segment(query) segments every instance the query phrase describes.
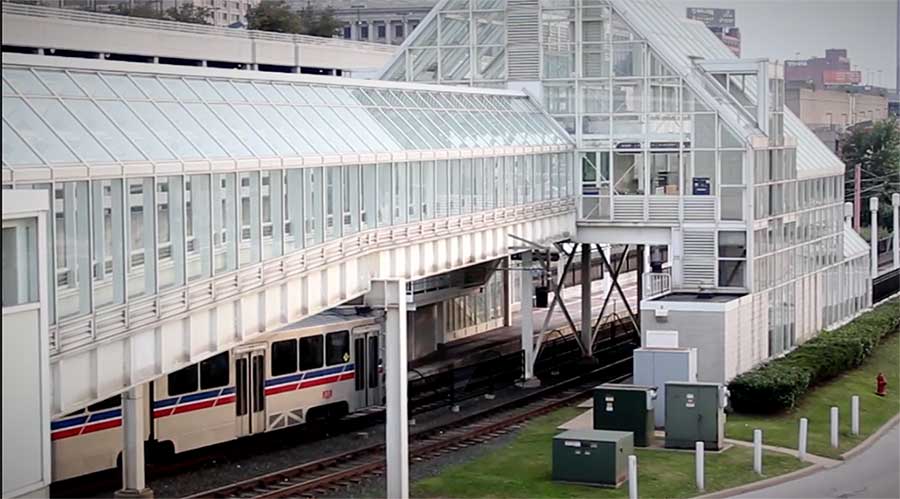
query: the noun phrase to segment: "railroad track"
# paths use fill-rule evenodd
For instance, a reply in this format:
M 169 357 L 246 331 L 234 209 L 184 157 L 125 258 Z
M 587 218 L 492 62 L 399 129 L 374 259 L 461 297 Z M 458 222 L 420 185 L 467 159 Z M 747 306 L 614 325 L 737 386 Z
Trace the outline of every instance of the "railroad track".
M 431 459 L 494 439 L 517 429 L 527 421 L 573 403 L 586 397 L 598 381 L 617 382 L 630 376 L 631 356 L 573 378 L 534 392 L 525 397 L 478 412 L 450 423 L 410 434 L 409 458 L 419 461 Z M 255 498 L 316 497 L 335 492 L 383 473 L 385 465 L 385 444 L 376 444 L 310 462 L 193 495 L 189 498 Z

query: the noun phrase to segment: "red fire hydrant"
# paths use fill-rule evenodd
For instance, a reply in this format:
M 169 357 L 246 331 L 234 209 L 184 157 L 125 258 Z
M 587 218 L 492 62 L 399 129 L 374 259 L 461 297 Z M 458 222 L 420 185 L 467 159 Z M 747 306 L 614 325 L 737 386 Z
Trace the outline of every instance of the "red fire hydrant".
M 876 378 L 876 394 L 880 396 L 886 396 L 887 394 L 886 390 L 887 382 L 885 376 L 879 372 Z

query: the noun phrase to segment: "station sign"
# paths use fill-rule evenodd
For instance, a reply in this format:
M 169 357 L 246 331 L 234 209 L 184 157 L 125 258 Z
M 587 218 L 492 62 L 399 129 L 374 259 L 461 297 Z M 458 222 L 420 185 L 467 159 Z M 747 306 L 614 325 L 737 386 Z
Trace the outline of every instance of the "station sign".
M 710 187 L 710 181 L 709 177 L 694 177 L 692 183 L 692 195 L 710 195 L 711 190 Z
M 729 28 L 735 26 L 735 9 L 706 8 L 687 7 L 687 18 L 699 21 L 710 27 L 720 27 Z

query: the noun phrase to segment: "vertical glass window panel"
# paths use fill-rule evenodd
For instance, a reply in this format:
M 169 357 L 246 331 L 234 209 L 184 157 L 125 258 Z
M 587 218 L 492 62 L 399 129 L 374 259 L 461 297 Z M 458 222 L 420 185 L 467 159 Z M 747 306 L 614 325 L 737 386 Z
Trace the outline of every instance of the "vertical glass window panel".
M 603 43 L 592 43 L 582 45 L 582 76 L 590 78 L 593 77 L 606 77 L 610 76 L 610 45 Z
M 285 138 L 290 147 L 302 154 L 321 152 L 331 152 L 330 146 L 324 144 L 318 134 L 313 130 L 309 129 L 307 125 L 293 108 L 288 106 L 257 105 L 255 107 L 266 121 Z M 313 140 L 325 149 L 318 149 L 311 144 Z
M 473 170 L 473 188 L 471 210 L 474 212 L 484 210 L 485 197 L 484 192 L 485 187 L 484 168 L 484 158 L 472 158 Z
M 92 101 L 71 99 L 67 101 L 68 107 L 75 115 L 111 153 L 117 160 L 132 161 L 147 159 L 105 115 L 99 109 Z
M 421 174 L 420 207 L 421 220 L 426 220 L 434 217 L 435 201 L 435 161 L 424 161 L 420 163 Z
M 125 245 L 124 228 L 125 224 L 123 204 L 124 200 L 122 179 L 100 180 L 91 182 L 93 206 L 91 212 L 92 220 L 93 254 L 93 290 L 95 307 L 124 303 L 125 267 Z
M 727 187 L 723 186 L 721 189 L 720 208 L 721 220 L 727 220 L 738 221 L 743 220 L 743 199 L 744 187 Z
M 341 217 L 342 235 L 348 235 L 357 232 L 359 228 L 360 198 L 360 167 L 357 165 L 348 165 L 343 167 L 343 180 L 341 183 Z
M 163 102 L 158 105 L 159 111 L 165 115 L 161 120 L 169 119 L 188 140 L 194 146 L 203 153 L 205 157 L 213 159 L 218 158 L 227 158 L 228 154 L 222 148 L 207 132 L 207 127 L 197 122 L 194 118 L 190 116 L 181 104 Z M 143 112 L 150 110 L 143 106 L 137 104 L 145 104 L 152 109 L 153 103 L 133 103 L 136 111 L 143 118 L 149 120 Z M 156 124 L 150 124 L 156 131 Z
M 303 249 L 305 240 L 303 227 L 304 223 L 303 211 L 304 207 L 304 202 L 303 169 L 290 169 L 285 172 L 285 212 L 286 216 L 285 231 L 285 251 L 288 252 Z
M 746 232 L 742 231 L 720 231 L 718 234 L 718 254 L 719 258 L 746 258 Z
M 212 205 L 210 175 L 190 175 L 187 180 L 185 186 L 186 224 L 187 241 L 186 248 L 186 264 L 188 281 L 211 277 L 212 263 L 211 240 L 212 235 L 211 214 Z
M 58 100 L 42 98 L 30 99 L 36 113 L 42 117 L 76 153 L 81 158 L 86 161 L 107 162 L 114 161 L 111 157 L 87 131 L 62 105 Z M 17 129 L 22 130 L 17 125 L 13 124 Z M 7 99 L 3 99 L 5 105 Z
M 718 285 L 721 287 L 744 287 L 746 262 L 743 260 L 721 260 L 718 265 L 719 274 Z
M 449 167 L 450 184 L 449 195 L 448 215 L 459 215 L 461 212 L 461 205 L 463 176 L 462 167 L 460 160 L 449 160 Z
M 649 157 L 650 161 L 650 180 L 653 194 L 662 195 L 675 195 L 679 194 L 680 178 L 680 161 L 678 153 L 651 153 Z
M 323 192 L 322 167 L 304 168 L 305 201 L 304 210 L 304 230 L 306 246 L 312 246 L 323 242 L 323 230 L 324 226 L 323 213 Z
M 325 240 L 333 240 L 341 235 L 342 220 L 341 185 L 341 167 L 324 167 L 324 193 L 325 215 Z
M 38 235 L 35 218 L 19 221 L 11 226 L 4 226 L 2 230 L 2 307 L 7 307 L 38 302 L 38 281 L 37 277 L 38 257 Z
M 692 145 L 695 148 L 716 148 L 716 114 L 698 114 L 694 116 L 693 124 Z
M 234 120 L 224 119 L 225 123 L 219 120 L 206 104 L 194 103 L 189 103 L 184 105 L 203 126 L 232 157 L 249 157 L 253 155 L 244 145 L 242 141 L 232 132 L 232 127 L 236 127 L 243 123 L 233 114 Z M 248 132 L 247 137 L 241 137 L 247 140 L 255 139 L 263 151 L 271 155 L 271 150 L 261 142 L 253 131 L 244 125 L 244 131 Z
M 96 73 L 69 72 L 69 74 L 81 88 L 85 90 L 90 97 L 101 98 L 110 98 L 115 97 L 114 93 L 101 79 Z
M 26 95 L 32 95 L 47 96 L 52 95 L 47 88 L 30 70 L 14 68 L 4 68 L 2 74 L 3 78 L 21 94 Z
M 261 201 L 263 260 L 282 255 L 282 245 L 284 237 L 284 225 L 283 204 L 284 198 L 283 189 L 284 183 L 282 179 L 283 172 L 279 170 L 261 172 Z
M 644 44 L 640 42 L 635 43 L 618 43 L 613 45 L 613 74 L 617 77 L 644 76 L 643 62 L 644 54 Z
M 90 213 L 88 187 L 87 181 L 56 184 L 54 203 L 55 242 L 56 248 L 57 310 L 59 318 L 91 313 L 91 251 Z
M 155 100 L 172 100 L 172 96 L 159 81 L 158 79 L 152 76 L 134 76 L 130 78 L 148 98 Z
M 12 129 L 5 121 L 2 124 L 2 160 L 4 164 L 17 165 L 38 165 L 44 163 Z
M 213 241 L 214 273 L 220 273 L 235 270 L 237 266 L 237 191 L 235 174 L 216 174 L 213 178 Z
M 435 217 L 439 218 L 450 215 L 450 196 L 449 192 L 450 186 L 450 170 L 449 161 L 445 160 L 438 160 L 435 164 L 435 183 L 436 187 L 435 206 Z
M 152 160 L 166 160 L 175 159 L 172 150 L 181 159 L 199 159 L 203 157 L 165 117 L 160 114 L 153 104 L 146 102 L 135 102 L 131 104 L 146 122 L 146 126 L 125 103 L 120 101 L 98 101 L 98 104 L 123 132 Z
M 183 285 L 185 281 L 185 221 L 183 180 L 181 176 L 171 176 L 158 179 L 156 185 L 157 245 L 157 263 L 159 274 L 159 290 Z
M 571 114 L 575 113 L 575 82 L 568 82 L 564 84 L 545 84 L 543 93 L 545 110 L 551 114 Z M 585 104 L 589 103 L 585 97 Z
M 744 145 L 731 130 L 728 126 L 720 122 L 720 139 L 721 143 L 720 147 L 725 148 L 741 148 L 745 147 Z
M 722 185 L 743 185 L 743 151 L 726 151 L 720 153 L 721 179 Z
M 377 215 L 377 226 L 382 227 L 391 225 L 392 221 L 392 210 L 391 205 L 393 194 L 392 165 L 388 164 L 380 164 L 377 168 L 377 200 L 378 204 Z
M 613 187 L 616 194 L 634 195 L 645 194 L 644 184 L 643 174 L 644 168 L 643 161 L 644 159 L 643 154 L 617 153 L 613 153 Z
M 361 198 L 360 227 L 360 231 L 364 230 L 371 229 L 376 227 L 376 214 L 378 211 L 378 192 L 380 188 L 377 177 L 377 166 L 372 164 L 362 165 L 362 185 L 360 191 Z
M 128 217 L 127 222 L 128 229 L 127 246 L 128 279 L 127 288 L 129 298 L 156 294 L 156 232 L 154 219 L 155 211 L 154 197 L 156 188 L 153 178 L 148 177 L 140 179 L 128 179 L 125 191 Z
M 401 224 L 406 223 L 407 219 L 408 207 L 407 197 L 408 191 L 407 165 L 404 163 L 395 163 L 393 166 L 392 191 L 393 224 Z
M 643 85 L 641 80 L 615 80 L 613 86 L 613 113 L 639 113 L 643 111 L 642 100 L 642 91 Z
M 582 112 L 587 114 L 606 113 L 610 113 L 610 84 L 607 82 L 585 82 L 581 84 L 582 100 Z M 573 110 L 568 112 L 575 112 Z
M 260 203 L 261 191 L 259 171 L 239 174 L 240 183 L 239 188 L 240 196 L 239 213 L 240 227 L 239 250 L 239 266 L 242 266 L 260 262 L 262 235 Z
M 517 191 L 515 174 L 514 159 L 512 156 L 506 156 L 499 158 L 502 163 L 503 177 L 503 185 L 501 191 L 503 198 L 503 207 L 514 206 L 516 203 L 516 195 Z
M 694 151 L 694 159 L 693 174 L 691 184 L 691 194 L 696 195 L 703 195 L 707 190 L 709 195 L 715 195 L 717 182 L 716 175 L 716 153 L 713 151 Z
M 422 190 L 422 168 L 420 162 L 411 162 L 407 164 L 408 187 L 406 197 L 408 209 L 407 217 L 410 222 L 419 220 L 419 212 L 421 200 L 420 197 Z
M 470 158 L 461 159 L 462 177 L 461 201 L 460 212 L 463 213 L 469 213 L 473 211 L 474 199 L 474 160 Z
M 274 156 L 275 153 L 266 141 L 258 133 L 258 128 L 251 125 L 244 118 L 245 114 L 237 112 L 229 104 L 211 104 L 210 107 L 222 120 L 227 127 L 248 146 L 254 156 Z M 246 112 L 252 112 L 250 105 L 244 105 Z M 205 110 L 206 106 L 200 106 Z M 222 137 L 223 140 L 228 137 Z

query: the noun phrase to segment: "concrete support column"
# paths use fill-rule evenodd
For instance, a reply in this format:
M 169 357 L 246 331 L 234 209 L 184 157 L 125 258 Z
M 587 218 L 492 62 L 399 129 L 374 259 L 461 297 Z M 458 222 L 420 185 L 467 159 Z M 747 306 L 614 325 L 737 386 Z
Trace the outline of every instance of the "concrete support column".
M 533 309 L 533 287 L 531 270 L 532 264 L 532 251 L 529 250 L 522 253 L 521 296 L 520 312 L 521 332 L 521 344 L 524 355 L 524 380 L 527 381 L 533 378 L 533 360 L 534 340 Z
M 640 318 L 640 309 L 643 296 L 643 288 L 644 284 L 643 279 L 645 269 L 643 257 L 646 253 L 647 245 L 638 245 L 636 249 L 638 258 L 638 263 L 636 271 L 637 312 L 638 316 L 638 325 Z
M 892 193 L 892 205 L 893 217 L 892 222 L 893 234 L 892 238 L 893 254 L 893 268 L 897 268 L 900 267 L 900 193 Z
M 582 344 L 586 346 L 590 346 L 592 333 L 591 288 L 591 244 L 581 244 L 581 266 L 580 270 L 581 290 L 581 334 Z M 590 356 L 592 352 L 592 348 L 587 348 L 584 352 L 585 356 Z
M 870 227 L 871 231 L 870 238 L 870 247 L 871 253 L 870 257 L 871 275 L 873 279 L 877 277 L 878 273 L 878 250 L 877 246 L 878 238 L 878 197 L 870 197 L 870 210 L 871 220 Z
M 512 271 L 509 270 L 511 265 L 511 259 L 508 255 L 505 259 L 505 268 L 503 271 L 503 319 L 503 327 L 509 327 L 512 323 L 512 309 L 511 305 L 512 301 Z
M 145 418 L 146 409 L 143 402 L 144 391 L 145 385 L 140 385 L 125 392 L 122 397 L 123 409 L 123 450 L 122 457 L 123 479 L 123 489 L 115 492 L 115 497 L 124 498 L 153 498 L 153 491 L 145 486 L 144 440 Z
M 401 499 L 409 498 L 407 375 L 407 331 L 406 280 L 402 278 L 373 282 L 371 306 L 383 306 L 385 310 L 385 350 L 386 429 L 387 497 Z

